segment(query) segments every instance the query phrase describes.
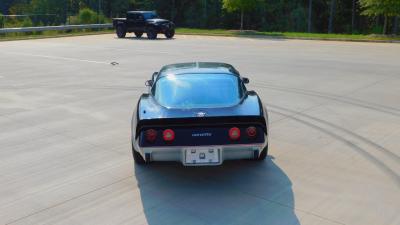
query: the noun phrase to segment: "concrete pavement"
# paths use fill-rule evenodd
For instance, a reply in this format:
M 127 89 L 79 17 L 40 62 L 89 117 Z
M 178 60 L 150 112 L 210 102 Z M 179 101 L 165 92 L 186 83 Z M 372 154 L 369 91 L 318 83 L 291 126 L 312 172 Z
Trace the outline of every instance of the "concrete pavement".
M 390 44 L 257 39 L 228 37 L 178 36 L 173 40 L 116 39 L 114 34 L 76 37 L 6 42 L 0 42 L 0 224 L 175 224 L 207 224 L 258 225 L 262 224 L 351 225 L 400 225 L 400 45 Z M 154 164 L 142 167 L 134 166 L 130 146 L 130 120 L 134 105 L 139 95 L 146 90 L 143 82 L 164 64 L 189 61 L 220 61 L 233 64 L 243 75 L 250 78 L 249 88 L 256 90 L 268 106 L 271 120 L 270 157 L 264 162 L 231 161 L 220 167 L 186 168 L 178 164 Z M 119 62 L 114 67 L 110 62 Z

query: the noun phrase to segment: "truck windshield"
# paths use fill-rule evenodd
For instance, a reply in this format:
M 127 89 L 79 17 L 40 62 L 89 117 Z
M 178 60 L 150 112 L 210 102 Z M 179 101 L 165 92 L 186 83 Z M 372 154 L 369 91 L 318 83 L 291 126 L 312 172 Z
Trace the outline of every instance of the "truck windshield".
M 240 85 L 240 81 L 238 77 L 230 74 L 186 74 L 184 75 L 167 75 L 160 78 L 156 83 L 153 92 L 155 98 L 158 103 L 166 107 L 175 108 L 200 108 L 223 107 L 233 106 L 239 103 L 242 96 L 243 91 Z
M 158 15 L 154 12 L 149 12 L 147 13 L 143 13 L 144 18 L 145 20 L 158 18 Z

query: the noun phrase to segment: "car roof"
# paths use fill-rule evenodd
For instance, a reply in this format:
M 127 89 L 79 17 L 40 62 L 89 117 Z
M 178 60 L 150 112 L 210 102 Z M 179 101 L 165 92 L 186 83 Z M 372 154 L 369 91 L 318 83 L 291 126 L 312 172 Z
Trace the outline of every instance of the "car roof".
M 226 63 L 214 62 L 191 62 L 187 63 L 184 63 L 172 64 L 164 66 L 160 71 L 159 73 L 159 77 L 172 74 L 176 75 L 189 74 L 230 74 L 238 76 L 240 76 L 239 72 L 231 65 Z
M 155 11 L 129 11 L 126 13 L 141 13 L 139 14 L 148 13 L 155 13 Z

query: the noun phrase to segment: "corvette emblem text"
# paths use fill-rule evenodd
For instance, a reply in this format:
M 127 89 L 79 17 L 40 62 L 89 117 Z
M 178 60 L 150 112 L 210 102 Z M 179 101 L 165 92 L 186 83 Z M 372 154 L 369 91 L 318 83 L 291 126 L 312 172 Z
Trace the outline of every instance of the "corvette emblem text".
M 194 133 L 193 132 L 192 137 L 211 137 L 212 135 L 212 133 Z

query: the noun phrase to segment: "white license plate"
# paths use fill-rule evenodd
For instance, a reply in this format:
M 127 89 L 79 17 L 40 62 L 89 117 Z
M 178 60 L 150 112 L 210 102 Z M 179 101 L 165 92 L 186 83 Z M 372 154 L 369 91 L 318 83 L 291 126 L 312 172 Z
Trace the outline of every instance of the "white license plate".
M 211 147 L 209 148 L 205 147 L 201 148 L 195 147 L 193 148 L 188 148 L 184 150 L 185 152 L 185 163 L 188 164 L 219 164 L 220 162 L 220 149 Z

